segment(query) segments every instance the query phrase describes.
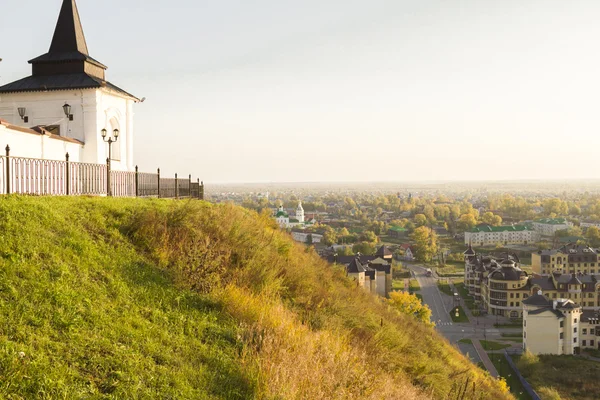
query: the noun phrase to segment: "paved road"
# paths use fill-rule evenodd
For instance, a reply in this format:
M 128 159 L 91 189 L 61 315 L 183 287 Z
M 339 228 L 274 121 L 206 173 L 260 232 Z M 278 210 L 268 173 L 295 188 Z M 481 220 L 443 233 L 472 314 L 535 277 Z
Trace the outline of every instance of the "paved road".
M 497 377 L 498 373 L 480 344 L 478 339 L 492 339 L 501 338 L 501 332 L 497 329 L 493 327 L 493 319 L 486 317 L 475 319 L 471 315 L 471 322 L 467 323 L 453 323 L 449 312 L 453 309 L 454 299 L 438 290 L 437 281 L 434 277 L 427 277 L 426 272 L 426 268 L 418 265 L 407 265 L 419 283 L 421 289 L 419 293 L 423 296 L 423 301 L 432 309 L 432 322 L 435 322 L 437 330 L 451 342 L 456 343 L 462 339 L 473 339 L 473 345 L 460 347 L 463 351 L 471 353 L 471 349 L 476 349 L 477 356 L 474 354 L 469 354 L 472 358 L 479 359 L 482 361 L 492 376 Z

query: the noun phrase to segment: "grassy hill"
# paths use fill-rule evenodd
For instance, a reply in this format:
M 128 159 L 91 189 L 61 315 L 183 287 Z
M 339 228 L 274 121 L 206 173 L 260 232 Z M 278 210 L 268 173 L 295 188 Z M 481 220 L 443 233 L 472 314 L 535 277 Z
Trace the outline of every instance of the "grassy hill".
M 201 202 L 185 202 L 88 198 L 40 198 L 15 196 L 0 199 L 0 398 L 15 399 L 97 398 L 118 399 L 401 399 L 509 399 L 505 386 L 471 364 L 430 327 L 393 310 L 346 279 L 342 270 L 327 264 L 277 230 L 271 219 L 233 206 L 216 206 Z

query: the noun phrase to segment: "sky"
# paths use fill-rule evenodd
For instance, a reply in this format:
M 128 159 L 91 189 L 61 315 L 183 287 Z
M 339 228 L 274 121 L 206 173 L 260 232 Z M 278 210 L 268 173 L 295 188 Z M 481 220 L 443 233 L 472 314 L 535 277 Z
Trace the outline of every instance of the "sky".
M 600 179 L 597 151 L 600 146 L 600 2 L 579 0 L 318 0 L 184 0 L 174 1 L 138 0 L 77 0 L 90 55 L 109 67 L 106 79 L 147 101 L 135 106 L 135 159 L 141 170 L 153 170 L 158 163 L 166 172 L 192 173 L 208 183 L 259 182 L 418 181 L 549 179 Z M 48 51 L 61 0 L 2 0 L 0 83 L 7 83 L 31 74 L 27 61 Z

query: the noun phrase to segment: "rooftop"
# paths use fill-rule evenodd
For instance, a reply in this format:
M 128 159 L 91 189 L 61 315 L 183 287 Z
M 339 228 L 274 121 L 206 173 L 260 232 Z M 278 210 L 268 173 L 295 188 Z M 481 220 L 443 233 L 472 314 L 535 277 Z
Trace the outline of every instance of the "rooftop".
M 469 231 L 470 233 L 493 232 L 516 232 L 529 231 L 530 229 L 523 225 L 498 226 L 484 225 L 480 225 L 473 228 Z

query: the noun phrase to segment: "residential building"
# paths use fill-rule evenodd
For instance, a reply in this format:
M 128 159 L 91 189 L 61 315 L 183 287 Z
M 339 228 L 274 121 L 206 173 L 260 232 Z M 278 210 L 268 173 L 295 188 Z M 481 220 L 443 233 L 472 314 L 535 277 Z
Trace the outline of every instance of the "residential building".
M 578 354 L 581 344 L 580 339 L 581 331 L 580 323 L 582 316 L 582 309 L 570 300 L 563 299 L 549 300 L 540 291 L 523 302 L 523 349 L 535 354 L 568 355 Z
M 297 232 L 292 232 L 292 238 L 296 241 L 302 243 L 307 243 L 309 240 L 309 235 L 311 239 L 311 241 L 314 244 L 322 243 L 321 242 L 323 238 L 323 235 L 313 233 Z
M 393 255 L 387 247 L 383 246 L 378 249 L 376 254 L 372 256 L 366 256 L 359 254 L 355 256 L 340 256 L 334 255 L 327 258 L 329 262 L 342 265 L 345 265 L 348 277 L 356 281 L 358 285 L 362 287 L 369 292 L 384 297 L 388 297 L 392 289 L 392 271 Z
M 399 247 L 403 250 L 404 254 L 402 257 L 402 260 L 407 261 L 414 261 L 415 259 L 414 253 L 411 245 L 409 244 L 403 244 Z
M 543 236 L 555 236 L 556 231 L 567 230 L 574 225 L 564 218 L 544 218 L 533 221 L 532 225 L 534 230 Z
M 600 228 L 600 222 L 592 221 L 584 221 L 580 223 L 580 227 L 583 228 L 595 227 Z
M 535 243 L 541 238 L 539 233 L 523 225 L 496 226 L 486 225 L 480 225 L 465 233 L 465 244 L 472 244 L 477 246 L 516 245 L 525 245 Z
M 542 250 L 537 252 L 532 253 L 532 269 L 534 273 L 539 275 L 548 276 L 556 272 L 572 274 L 580 273 L 587 274 L 600 274 L 600 265 L 597 250 L 585 245 L 579 245 L 574 243 L 570 243 L 557 249 Z
M 585 311 L 600 311 L 600 275 L 578 274 L 564 274 L 557 272 L 549 276 L 529 275 L 520 268 L 518 256 L 504 253 L 498 256 L 489 256 L 477 255 L 470 246 L 465 253 L 465 286 L 478 303 L 481 309 L 490 314 L 518 318 L 522 317 L 522 301 L 542 290 L 548 301 L 561 299 L 570 300 Z
M 119 130 L 119 140 L 112 146 L 111 165 L 112 170 L 133 170 L 135 165 L 133 159 L 134 132 L 133 127 L 133 105 L 141 100 L 106 80 L 105 71 L 107 67 L 90 56 L 75 0 L 64 0 L 48 52 L 29 61 L 32 66 L 31 76 L 0 86 L 0 117 L 5 128 L 0 128 L 4 141 L 10 145 L 12 155 L 20 157 L 34 156 L 38 158 L 64 160 L 68 151 L 71 161 L 104 164 L 108 156 L 108 146 L 101 137 L 101 131 L 105 129 L 112 134 L 114 130 Z M 34 47 L 28 43 L 26 47 Z

